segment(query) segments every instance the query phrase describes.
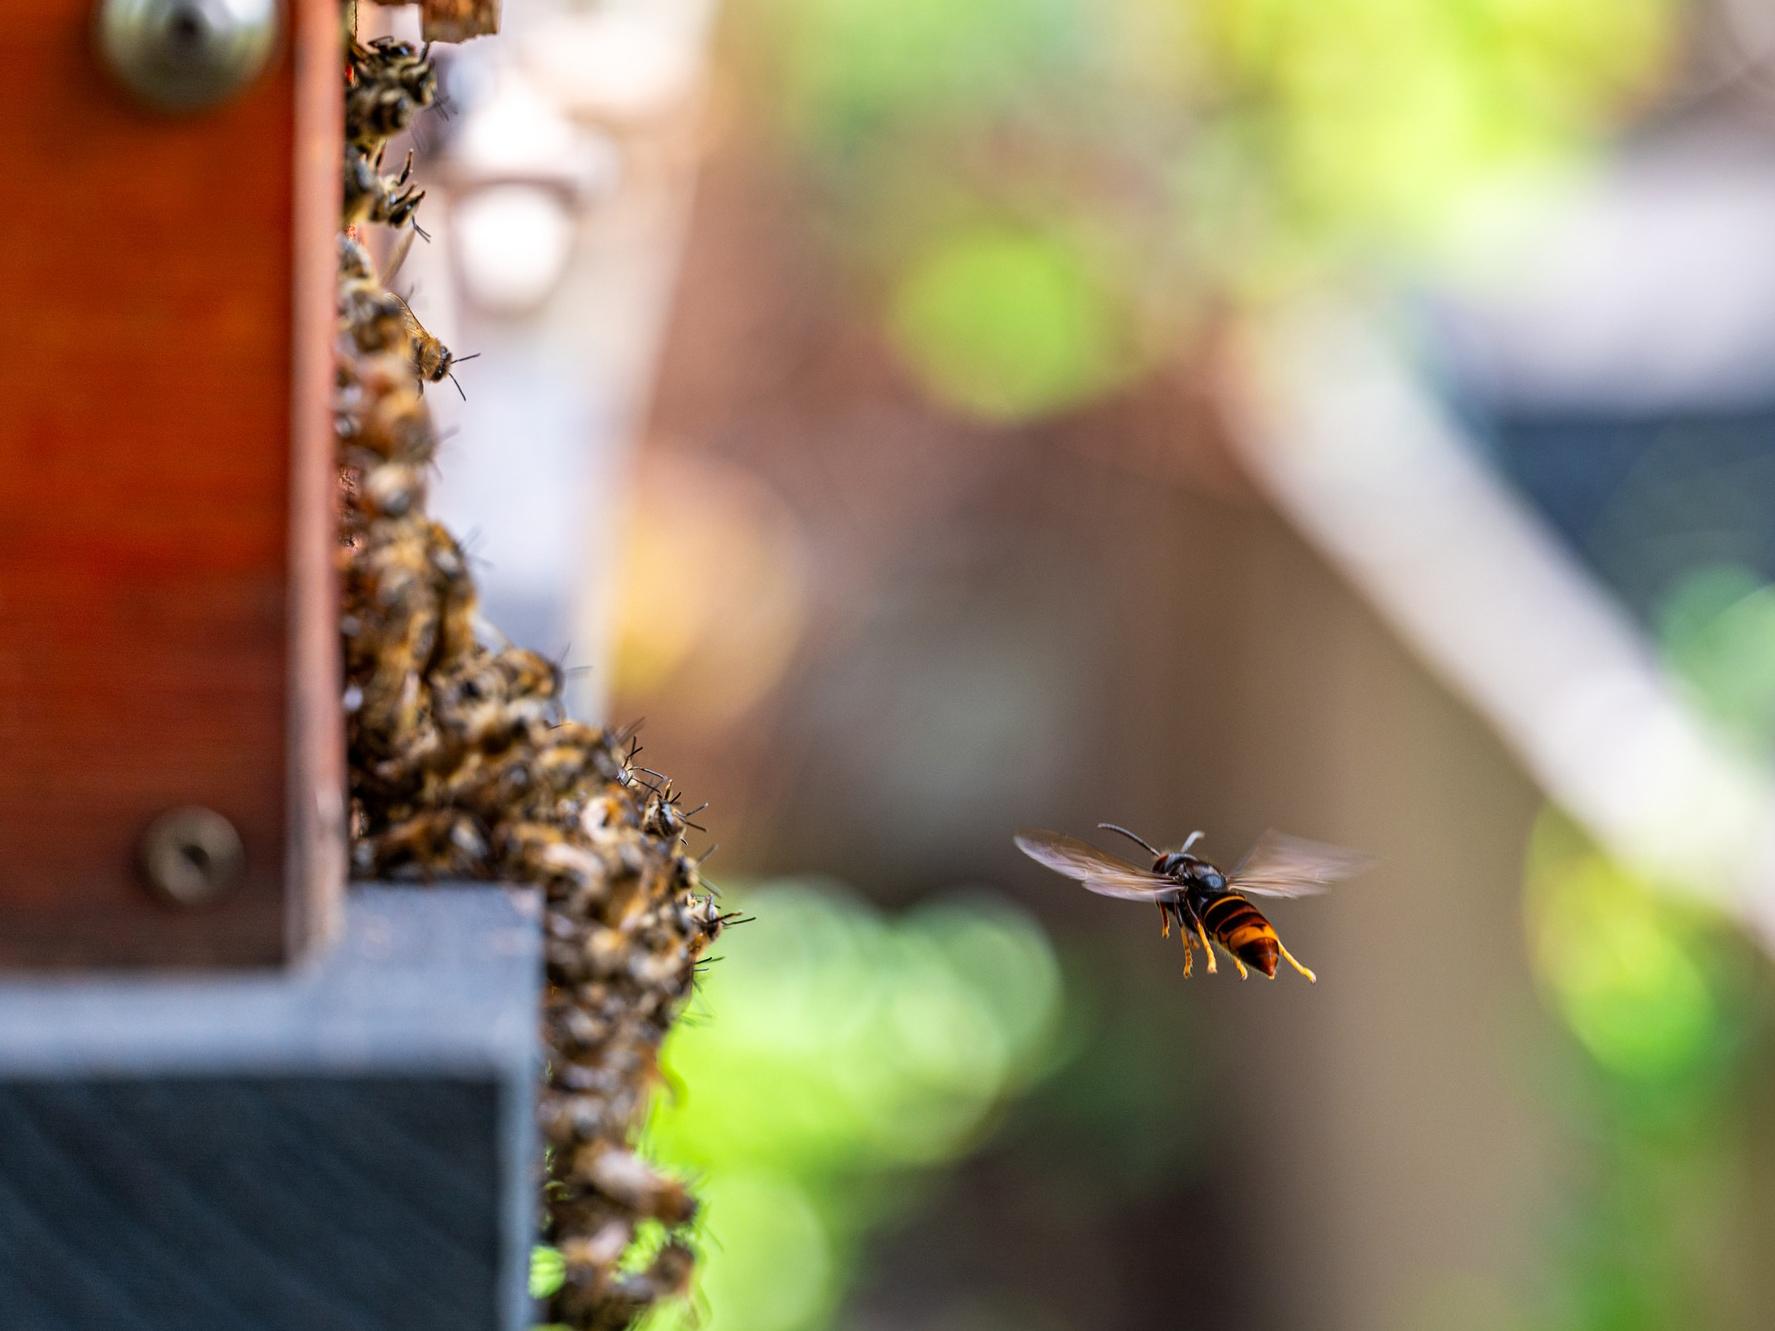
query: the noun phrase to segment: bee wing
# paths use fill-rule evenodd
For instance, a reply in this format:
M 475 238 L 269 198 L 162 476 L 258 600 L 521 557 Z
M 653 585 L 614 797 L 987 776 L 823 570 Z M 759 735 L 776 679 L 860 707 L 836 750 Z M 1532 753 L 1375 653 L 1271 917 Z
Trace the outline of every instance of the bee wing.
M 403 228 L 400 236 L 385 262 L 381 279 L 384 286 L 390 286 L 404 264 L 412 247 L 414 237 L 411 229 Z
M 1176 884 L 1079 839 L 1059 833 L 1037 829 L 1026 829 L 1014 836 L 1014 844 L 1029 857 L 1098 894 L 1126 899 L 1150 901 L 1177 890 Z
M 1374 863 L 1373 857 L 1341 847 L 1312 841 L 1269 830 L 1263 834 L 1228 876 L 1229 887 L 1238 892 L 1275 897 L 1296 897 L 1321 893 L 1331 884 L 1359 873 Z

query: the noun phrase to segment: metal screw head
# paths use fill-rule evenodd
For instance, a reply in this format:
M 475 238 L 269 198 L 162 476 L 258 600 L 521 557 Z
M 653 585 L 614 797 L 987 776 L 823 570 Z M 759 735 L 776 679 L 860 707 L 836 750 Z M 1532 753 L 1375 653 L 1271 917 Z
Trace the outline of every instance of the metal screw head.
M 247 84 L 267 64 L 278 31 L 278 0 L 100 0 L 96 15 L 97 41 L 102 58 L 123 83 L 152 105 L 165 110 L 196 110 L 220 102 Z
M 209 904 L 226 894 L 240 880 L 245 862 L 244 848 L 236 830 L 225 817 L 208 808 L 194 806 L 172 809 L 158 816 L 144 833 L 140 846 L 141 869 L 150 886 L 168 901 L 187 907 Z

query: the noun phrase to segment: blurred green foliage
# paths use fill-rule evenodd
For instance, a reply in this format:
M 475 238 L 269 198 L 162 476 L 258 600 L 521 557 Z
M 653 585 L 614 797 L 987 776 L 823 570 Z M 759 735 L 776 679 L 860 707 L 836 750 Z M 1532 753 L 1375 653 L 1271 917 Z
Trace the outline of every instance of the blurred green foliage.
M 910 264 L 893 297 L 889 335 L 900 354 L 921 380 L 949 401 L 982 418 L 1017 420 L 1084 400 L 1117 379 L 1124 362 L 1113 298 L 1093 273 L 1089 255 L 1062 235 L 992 224 L 946 232 Z
M 1775 752 L 1775 587 L 1747 568 L 1731 564 L 1705 566 L 1688 573 L 1660 607 L 1659 634 L 1667 662 L 1688 686 L 1699 704 L 1738 747 L 1761 758 Z
M 1749 1325 L 1731 1301 L 1756 1282 L 1720 1278 L 1738 1237 L 1749 1231 L 1742 1180 L 1754 1116 L 1755 1069 L 1769 1057 L 1769 1015 L 1758 976 L 1762 963 L 1748 942 L 1670 885 L 1649 883 L 1609 858 L 1562 816 L 1548 811 L 1535 827 L 1528 852 L 1526 909 L 1537 973 L 1555 1009 L 1592 1060 L 1589 1074 L 1566 1087 L 1573 1125 L 1586 1141 L 1589 1157 L 1573 1179 L 1576 1200 L 1551 1249 L 1549 1304 L 1538 1324 L 1550 1331 L 1663 1331 L 1669 1327 Z
M 1528 852 L 1527 911 L 1537 972 L 1558 1013 L 1598 1065 L 1610 1075 L 1648 1092 L 1659 1087 L 1679 1088 L 1683 1096 L 1715 1084 L 1740 1045 L 1735 1026 L 1746 1005 L 1742 974 L 1718 964 L 1728 929 L 1680 891 L 1644 881 L 1591 845 L 1568 821 L 1549 812 L 1535 827 Z
M 1433 236 L 1458 202 L 1500 179 L 1545 168 L 1593 141 L 1655 86 L 1674 47 L 1676 0 L 843 0 L 749 0 L 737 14 L 771 118 L 810 183 L 814 226 L 871 280 L 891 341 L 932 400 L 962 413 L 1002 421 L 1052 414 L 1116 387 L 1171 350 L 1219 301 L 1274 293 L 1355 257 L 1392 256 Z
M 838 1306 L 868 1231 L 916 1203 L 924 1176 L 978 1146 L 1008 1101 L 1052 1068 L 1061 998 L 1060 969 L 1041 929 L 1025 914 L 987 895 L 952 898 L 891 921 L 835 883 L 768 886 L 743 895 L 755 922 L 700 986 L 697 1008 L 672 1037 L 664 1059 L 683 1095 L 661 1097 L 645 1138 L 650 1156 L 699 1176 L 699 1300 L 696 1308 L 663 1310 L 649 1325 L 784 1331 L 825 1326 Z

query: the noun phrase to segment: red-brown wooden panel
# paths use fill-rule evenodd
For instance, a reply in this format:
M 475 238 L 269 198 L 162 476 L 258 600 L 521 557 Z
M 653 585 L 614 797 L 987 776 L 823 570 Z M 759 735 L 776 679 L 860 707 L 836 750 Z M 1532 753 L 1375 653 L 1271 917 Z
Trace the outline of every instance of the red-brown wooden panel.
M 263 963 L 285 958 L 328 925 L 342 864 L 327 385 L 339 127 L 338 7 L 330 0 L 286 2 L 278 55 L 248 88 L 220 107 L 176 118 L 148 111 L 101 70 L 91 41 L 92 0 L 12 0 L 0 31 L 0 171 L 8 198 L 0 233 L 0 679 L 0 963 Z M 135 868 L 138 839 L 158 812 L 187 804 L 218 810 L 238 829 L 246 854 L 240 885 L 212 906 L 186 910 L 157 902 Z

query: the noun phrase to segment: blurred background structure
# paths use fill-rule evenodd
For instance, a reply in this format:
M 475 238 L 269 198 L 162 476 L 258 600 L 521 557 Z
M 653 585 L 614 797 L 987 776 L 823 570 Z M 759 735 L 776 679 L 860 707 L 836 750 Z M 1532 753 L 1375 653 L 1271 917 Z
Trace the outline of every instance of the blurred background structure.
M 646 751 L 718 814 L 731 897 L 759 916 L 709 975 L 708 1020 L 671 1051 L 687 1090 L 655 1123 L 655 1150 L 707 1172 L 705 1326 L 763 1331 L 901 1327 L 1748 1328 L 1766 1324 L 1775 1236 L 1769 947 L 1775 925 L 1775 431 L 1775 10 L 1746 0 L 1484 0 L 1414 7 L 1364 0 L 740 0 L 725 4 L 515 4 L 500 64 L 461 63 L 431 152 L 454 187 L 413 273 L 459 309 L 466 429 L 440 460 L 450 520 L 478 530 L 491 612 L 510 633 L 571 654 L 585 706 L 649 720 Z M 1321 983 L 1183 980 L 1146 913 L 1075 892 L 1015 856 L 1009 834 L 1030 823 L 1082 831 L 1107 818 L 1230 860 L 1267 824 L 1376 851 L 1383 866 L 1325 901 L 1282 904 L 1276 922 Z M 529 143 L 534 177 L 477 177 Z

